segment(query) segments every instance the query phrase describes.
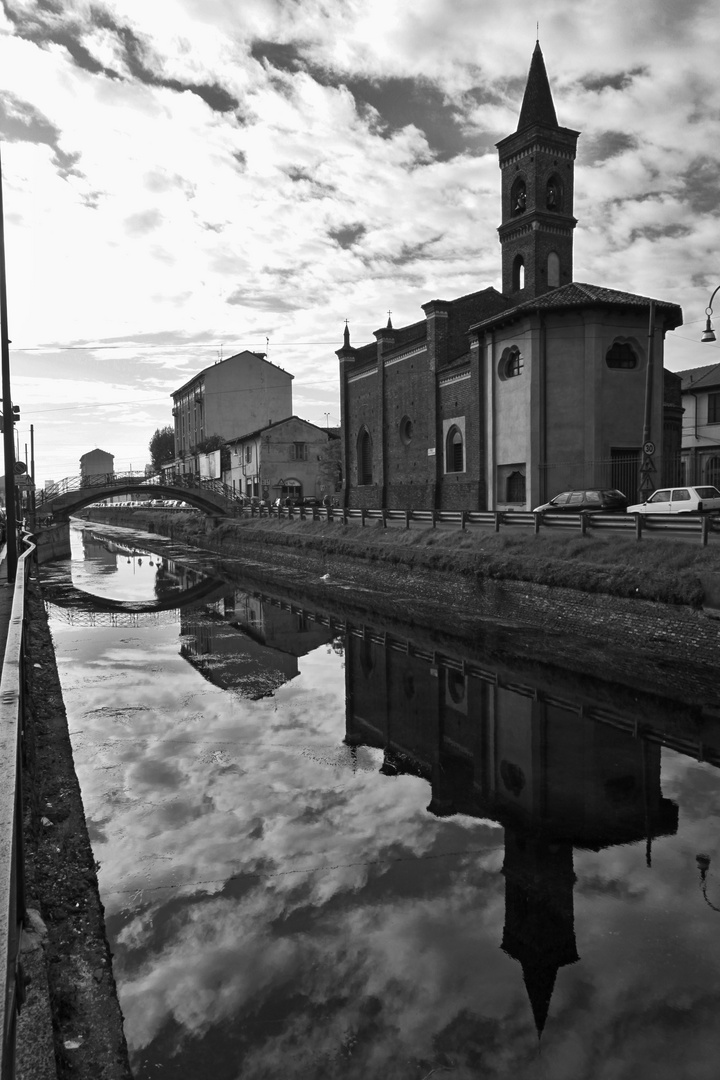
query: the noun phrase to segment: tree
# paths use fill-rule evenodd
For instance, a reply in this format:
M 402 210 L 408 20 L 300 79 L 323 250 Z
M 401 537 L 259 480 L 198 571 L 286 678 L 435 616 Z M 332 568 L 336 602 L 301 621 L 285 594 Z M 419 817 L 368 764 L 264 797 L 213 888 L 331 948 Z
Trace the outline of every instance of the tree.
M 162 465 L 166 464 L 173 460 L 175 455 L 174 436 L 174 428 L 171 426 L 167 426 L 161 429 L 157 428 L 149 443 L 149 448 L 152 466 L 155 471 L 160 471 Z
M 323 448 L 319 456 L 319 465 L 318 469 L 320 481 L 323 489 L 330 495 L 341 488 L 342 480 L 342 467 L 341 460 L 342 456 L 341 439 L 337 437 L 330 437 L 327 443 Z

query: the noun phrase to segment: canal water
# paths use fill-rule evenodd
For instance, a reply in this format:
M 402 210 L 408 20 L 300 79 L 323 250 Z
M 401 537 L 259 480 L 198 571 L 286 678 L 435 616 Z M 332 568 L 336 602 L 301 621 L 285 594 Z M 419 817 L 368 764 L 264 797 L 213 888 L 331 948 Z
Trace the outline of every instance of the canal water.
M 416 636 L 348 624 L 341 613 L 290 604 L 280 593 L 209 574 L 191 550 L 154 553 L 134 534 L 102 526 L 73 528 L 73 560 L 43 568 L 44 585 L 78 773 L 95 857 L 134 1076 L 140 1078 L 239 1080 L 408 1080 L 548 1077 L 557 1080 L 709 1080 L 717 1075 L 720 1039 L 720 707 L 646 697 L 609 683 L 598 687 L 557 670 L 493 668 L 467 644 L 450 655 Z

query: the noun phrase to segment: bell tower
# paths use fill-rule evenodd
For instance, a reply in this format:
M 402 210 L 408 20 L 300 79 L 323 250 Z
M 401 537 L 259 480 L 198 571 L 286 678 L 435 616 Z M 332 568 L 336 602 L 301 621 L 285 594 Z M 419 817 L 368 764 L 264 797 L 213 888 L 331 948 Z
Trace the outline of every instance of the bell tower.
M 574 183 L 574 163 L 579 133 L 558 125 L 542 52 L 537 41 L 532 58 L 517 130 L 497 144 L 502 175 L 502 223 L 498 229 L 502 252 L 502 293 L 518 304 L 571 282 L 573 278 L 573 231 L 577 223 L 573 213 Z

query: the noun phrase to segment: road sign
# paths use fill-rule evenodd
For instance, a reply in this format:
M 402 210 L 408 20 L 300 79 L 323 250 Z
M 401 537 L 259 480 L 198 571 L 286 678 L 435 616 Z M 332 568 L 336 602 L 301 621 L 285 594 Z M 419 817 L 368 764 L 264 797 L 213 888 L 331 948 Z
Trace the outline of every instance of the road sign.
M 656 468 L 651 460 L 647 459 L 641 466 L 640 470 L 641 474 L 645 474 L 655 472 Z
M 16 488 L 27 489 L 34 489 L 35 486 L 30 476 L 26 474 L 16 477 L 15 484 Z
M 21 475 L 27 473 L 27 466 L 24 462 L 20 461 L 16 461 L 14 465 L 14 474 Z
M 656 449 L 655 444 L 651 441 L 646 441 L 643 446 L 643 453 L 649 456 L 654 454 Z

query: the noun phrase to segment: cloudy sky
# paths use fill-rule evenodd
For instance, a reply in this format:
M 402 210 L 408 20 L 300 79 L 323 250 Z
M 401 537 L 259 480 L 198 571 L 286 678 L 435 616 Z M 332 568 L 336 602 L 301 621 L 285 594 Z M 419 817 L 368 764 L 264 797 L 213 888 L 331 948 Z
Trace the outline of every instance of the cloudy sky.
M 144 467 L 153 430 L 171 421 L 170 393 L 201 368 L 244 347 L 261 349 L 294 376 L 294 412 L 318 424 L 339 422 L 336 349 L 347 317 L 354 345 L 369 341 L 392 309 L 395 325 L 418 320 L 421 303 L 500 285 L 498 140 L 514 131 L 540 16 L 540 36 L 560 124 L 582 131 L 576 174 L 575 278 L 678 302 L 686 322 L 667 342 L 667 365 L 675 370 L 714 362 L 716 349 L 698 342 L 709 294 L 720 281 L 718 14 L 711 0 L 583 0 L 481 4 L 465 0 L 124 0 L 0 0 L 0 110 L 13 400 L 21 405 L 20 453 L 34 424 L 38 481 L 77 474 L 79 456 L 98 445 L 114 454 L 117 468 Z

